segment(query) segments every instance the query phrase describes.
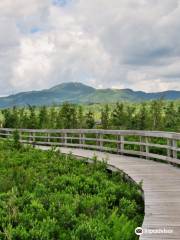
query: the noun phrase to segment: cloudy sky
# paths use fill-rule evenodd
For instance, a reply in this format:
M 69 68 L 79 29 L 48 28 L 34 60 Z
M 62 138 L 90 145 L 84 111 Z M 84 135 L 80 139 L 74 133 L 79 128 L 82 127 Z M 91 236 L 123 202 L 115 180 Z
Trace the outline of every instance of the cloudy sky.
M 118 88 L 131 88 L 135 90 L 153 91 L 161 91 L 169 89 L 176 89 L 180 90 L 180 0 L 27 0 L 0 0 L 0 96 L 15 93 L 21 91 L 34 90 L 47 88 L 62 82 L 76 81 L 85 83 L 98 88 L 105 88 L 109 87 Z

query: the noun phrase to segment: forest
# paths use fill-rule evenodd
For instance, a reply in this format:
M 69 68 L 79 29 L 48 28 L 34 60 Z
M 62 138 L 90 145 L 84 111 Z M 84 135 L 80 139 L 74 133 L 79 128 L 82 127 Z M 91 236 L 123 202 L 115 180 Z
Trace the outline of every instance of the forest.
M 180 101 L 167 101 L 160 99 L 146 102 L 138 103 L 117 102 L 116 104 L 101 104 L 83 105 L 73 104 L 66 102 L 58 106 L 44 106 L 38 107 L 34 106 L 20 107 L 22 108 L 15 107 L 7 109 L 2 109 L 0 112 L 0 125 L 5 128 L 10 128 L 47 129 L 78 129 L 83 128 L 90 129 L 94 128 L 109 129 L 124 129 L 170 131 L 180 132 Z

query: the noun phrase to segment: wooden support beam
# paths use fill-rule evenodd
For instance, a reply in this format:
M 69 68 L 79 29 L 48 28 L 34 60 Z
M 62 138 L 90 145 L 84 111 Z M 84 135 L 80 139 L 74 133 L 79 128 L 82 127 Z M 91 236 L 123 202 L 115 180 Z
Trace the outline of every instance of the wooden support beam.
M 167 156 L 170 157 L 172 156 L 172 149 L 171 151 L 172 143 L 172 139 L 167 139 L 167 144 L 169 148 L 167 148 Z
M 66 146 L 67 142 L 67 133 L 64 133 L 64 143 Z
M 173 139 L 172 142 L 172 144 L 173 148 L 177 148 L 177 140 Z M 173 149 L 172 153 L 173 151 L 173 158 L 175 158 L 176 160 L 177 156 L 177 150 L 175 149 Z
M 147 137 L 145 137 L 145 143 L 146 143 L 145 147 L 146 155 L 146 159 L 149 159 L 149 144 L 148 146 L 149 142 L 149 138 Z

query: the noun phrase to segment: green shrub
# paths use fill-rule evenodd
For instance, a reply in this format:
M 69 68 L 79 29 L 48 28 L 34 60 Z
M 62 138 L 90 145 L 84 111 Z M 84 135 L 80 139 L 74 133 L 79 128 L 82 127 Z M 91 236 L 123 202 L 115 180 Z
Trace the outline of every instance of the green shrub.
M 20 135 L 18 130 L 14 130 L 16 131 L 13 131 L 13 147 L 18 150 L 21 148 L 20 139 Z

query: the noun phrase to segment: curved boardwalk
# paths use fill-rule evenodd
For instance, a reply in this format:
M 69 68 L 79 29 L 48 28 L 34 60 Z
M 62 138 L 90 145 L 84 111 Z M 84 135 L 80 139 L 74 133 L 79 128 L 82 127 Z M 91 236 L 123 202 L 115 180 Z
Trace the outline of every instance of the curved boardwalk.
M 140 239 L 144 240 L 153 239 L 153 240 L 160 239 L 180 239 L 180 169 L 174 167 L 170 165 L 149 160 L 138 158 L 130 157 L 119 155 L 106 153 L 95 151 L 79 149 L 67 148 L 59 148 L 62 153 L 71 153 L 76 156 L 91 158 L 96 155 L 100 161 L 105 158 L 108 160 L 108 165 L 113 166 L 122 170 L 130 176 L 134 180 L 138 183 L 143 180 L 143 186 L 145 201 L 145 216 L 143 225 L 143 229 L 160 229 L 164 230 L 164 228 L 167 230 L 173 231 L 173 233 L 152 234 L 148 233 L 149 234 L 144 233 Z M 41 145 L 40 149 L 46 149 L 49 147 L 42 147 Z

